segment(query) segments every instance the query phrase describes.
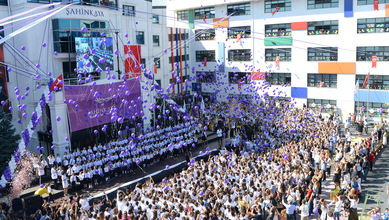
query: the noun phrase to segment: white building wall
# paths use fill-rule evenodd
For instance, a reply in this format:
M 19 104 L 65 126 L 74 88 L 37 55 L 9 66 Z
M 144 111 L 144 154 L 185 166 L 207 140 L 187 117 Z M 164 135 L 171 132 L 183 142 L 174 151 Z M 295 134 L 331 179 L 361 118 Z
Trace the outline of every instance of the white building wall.
M 191 61 L 195 63 L 196 71 L 213 70 L 216 63 L 208 62 L 208 67 L 198 66 L 202 63 L 195 62 L 195 50 L 215 50 L 217 55 L 217 42 L 224 42 L 226 47 L 225 54 L 226 58 L 229 49 L 251 49 L 253 53 L 253 62 L 227 62 L 225 72 L 268 72 L 291 73 L 292 87 L 307 87 L 307 73 L 318 73 L 318 62 L 308 62 L 307 47 L 338 47 L 338 62 L 356 62 L 356 74 L 366 74 L 370 71 L 371 75 L 388 75 L 389 62 L 378 61 L 377 69 L 371 69 L 371 61 L 356 61 L 356 48 L 360 46 L 389 46 L 387 39 L 389 33 L 357 34 L 357 20 L 361 18 L 385 18 L 385 4 L 379 4 L 379 11 L 373 11 L 373 5 L 359 6 L 355 0 L 353 4 L 353 17 L 344 17 L 344 3 L 339 1 L 339 7 L 307 10 L 307 1 L 303 0 L 292 1 L 292 10 L 287 12 L 277 12 L 274 16 L 270 13 L 264 13 L 264 1 L 202 1 L 190 2 L 182 0 L 170 0 L 167 7 L 167 15 L 176 16 L 176 11 L 209 7 L 215 7 L 215 18 L 226 17 L 227 5 L 237 3 L 251 3 L 251 15 L 233 16 L 229 18 L 229 27 L 234 27 L 251 25 L 252 38 L 242 39 L 240 44 L 235 44 L 233 40 L 227 40 L 227 28 L 216 29 L 216 40 L 210 41 L 192 41 Z M 322 21 L 339 20 L 339 33 L 331 35 L 308 35 L 306 30 L 292 31 L 292 46 L 264 46 L 265 30 L 265 25 L 298 22 Z M 355 74 L 339 74 L 337 76 L 337 88 L 307 88 L 307 98 L 296 98 L 297 106 L 302 106 L 309 99 L 323 99 L 336 100 L 339 109 L 346 113 L 354 112 L 354 100 Z M 269 48 L 292 48 L 292 62 L 281 61 L 279 67 L 275 68 L 275 62 L 265 62 L 265 51 Z M 212 28 L 212 19 L 206 19 L 206 24 L 201 20 L 194 20 L 195 29 Z M 175 27 L 189 25 L 176 21 L 168 21 L 167 25 Z M 236 84 L 230 93 L 238 93 Z M 291 96 L 290 87 L 287 93 Z M 214 91 L 213 87 L 208 90 Z M 247 93 L 242 89 L 243 94 Z M 226 77 L 225 82 L 228 82 Z

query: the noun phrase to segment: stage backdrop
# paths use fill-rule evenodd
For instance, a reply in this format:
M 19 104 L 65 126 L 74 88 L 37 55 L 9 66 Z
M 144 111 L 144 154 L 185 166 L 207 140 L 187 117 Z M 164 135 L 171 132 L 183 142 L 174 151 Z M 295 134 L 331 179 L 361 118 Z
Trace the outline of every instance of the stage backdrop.
M 114 83 L 112 87 L 110 84 L 96 85 L 81 85 L 65 86 L 65 96 L 67 103 L 70 126 L 72 132 L 104 124 L 111 122 L 112 113 L 111 109 L 117 108 L 117 118 L 121 117 L 129 119 L 142 109 L 142 103 L 138 102 L 138 97 L 141 97 L 140 83 L 137 79 L 126 80 L 126 86 L 124 81 Z M 75 105 L 70 103 L 76 101 Z M 127 90 L 130 94 L 126 93 Z

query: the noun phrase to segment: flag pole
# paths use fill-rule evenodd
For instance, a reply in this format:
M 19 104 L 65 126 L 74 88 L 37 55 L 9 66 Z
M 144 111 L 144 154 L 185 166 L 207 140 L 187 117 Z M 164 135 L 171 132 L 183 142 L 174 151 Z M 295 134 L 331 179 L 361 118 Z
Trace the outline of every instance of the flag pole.
M 358 95 L 357 93 L 358 99 L 358 107 L 359 111 L 358 109 L 359 117 L 362 117 L 362 113 L 364 112 L 361 113 L 362 108 L 360 107 L 360 103 L 359 88 L 359 78 L 358 81 Z
M 370 88 L 369 83 L 370 79 L 368 78 L 367 84 L 368 88 L 368 92 L 367 103 L 367 120 L 369 120 L 369 96 Z M 370 70 L 369 68 L 369 72 L 370 74 Z M 369 73 L 368 76 L 369 78 Z

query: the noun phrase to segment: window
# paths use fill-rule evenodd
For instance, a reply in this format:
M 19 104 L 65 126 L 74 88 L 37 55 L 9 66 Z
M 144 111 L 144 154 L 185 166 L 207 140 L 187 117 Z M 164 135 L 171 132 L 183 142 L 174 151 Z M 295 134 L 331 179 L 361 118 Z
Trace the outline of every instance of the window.
M 280 57 L 280 61 L 291 61 L 291 48 L 278 48 L 276 49 L 265 49 L 265 57 L 266 61 L 276 61 L 276 57 L 278 56 Z
M 372 56 L 377 56 L 377 61 L 389 61 L 389 46 L 375 46 L 377 47 L 371 46 L 373 47 L 357 47 L 357 55 L 356 60 L 359 61 L 370 61 L 372 60 Z
M 268 96 L 268 100 L 275 101 L 280 103 L 285 102 L 290 102 L 291 100 L 291 98 L 290 97 L 282 96 Z
M 329 21 L 324 21 L 308 22 L 308 30 L 307 28 L 308 35 L 323 35 L 334 34 L 338 34 L 338 20 L 333 20 Z
M 203 51 L 196 51 L 196 62 L 203 62 L 205 57 L 207 57 L 207 62 L 215 62 L 215 50 L 205 50 Z
M 308 46 L 308 52 L 307 50 L 308 56 L 308 61 L 337 61 L 338 59 L 338 48 L 336 47 L 325 47 L 309 48 Z
M 277 6 L 279 8 L 278 11 L 279 12 L 287 11 L 291 11 L 291 0 L 265 0 L 265 13 L 270 13 L 276 10 Z
M 180 20 L 188 20 L 188 10 L 183 10 L 185 11 L 177 11 L 177 19 Z
M 215 18 L 215 8 L 213 7 L 208 7 L 210 8 L 205 8 L 195 9 L 194 12 L 194 19 L 197 20 L 203 19 L 203 15 L 206 15 L 206 18 Z
M 8 4 L 7 0 L 0 0 L 0 5 L 7 6 Z
M 146 68 L 146 59 L 144 58 L 141 59 L 141 64 L 143 64 L 143 67 Z
M 251 8 L 250 3 L 243 3 L 245 4 L 240 4 L 228 5 L 227 8 L 227 15 L 230 16 L 246 15 L 250 15 L 251 13 Z
M 178 63 L 180 60 L 180 56 L 176 56 L 174 56 L 174 61 L 172 62 L 177 62 L 177 57 L 178 57 Z M 186 60 L 189 61 L 189 56 L 187 53 Z M 182 59 L 184 62 L 185 58 L 185 55 L 182 55 Z M 169 57 L 169 63 L 172 63 L 171 57 Z
M 157 58 L 158 57 L 154 58 L 154 63 L 156 66 L 156 68 L 160 68 L 160 58 L 159 57 Z
M 1 31 L 0 34 L 0 35 L 3 39 L 5 35 L 4 32 L 4 31 Z M 1 30 L 4 29 L 4 26 L 0 26 L 0 28 Z
M 247 79 L 250 79 L 250 73 L 246 72 L 230 72 L 228 73 L 229 77 L 229 83 L 234 84 L 238 84 L 238 83 L 242 84 L 246 84 L 250 83 L 250 80 Z
M 229 50 L 228 53 L 228 61 L 232 62 L 245 61 L 250 61 L 251 59 L 251 50 L 249 49 L 244 49 L 240 50 Z
M 308 74 L 308 84 L 307 82 L 308 87 L 322 87 L 333 88 L 337 88 L 337 74 Z
M 152 23 L 157 24 L 159 24 L 159 16 L 157 15 L 153 15 L 152 19 Z
M 215 72 L 213 71 L 206 71 L 202 72 L 198 71 L 197 73 L 196 71 L 196 82 L 201 83 L 209 83 L 216 82 Z
M 250 38 L 251 36 L 251 26 L 242 26 L 238 27 L 230 27 L 228 31 L 228 37 L 229 39 L 233 39 L 237 38 L 237 35 L 240 34 L 241 36 L 241 38 Z
M 32 3 L 36 3 L 49 4 L 50 2 L 50 0 L 28 0 L 26 1 Z M 2 2 L 7 2 L 7 0 L 0 0 Z
M 357 1 L 358 5 L 372 5 L 374 4 L 374 0 L 359 0 Z M 389 0 L 379 0 L 379 4 L 389 3 Z
M 369 80 L 365 88 L 363 88 L 363 84 L 365 79 L 366 79 L 367 75 L 356 75 L 356 81 L 360 82 L 359 83 L 359 88 L 362 89 L 366 89 L 369 87 L 371 88 L 369 89 L 380 90 L 389 90 L 389 75 L 371 75 L 369 76 Z
M 159 35 L 153 35 L 153 46 L 159 46 Z
M 313 99 L 307 99 L 307 108 L 314 110 L 319 110 L 322 112 L 330 113 L 333 112 L 335 106 L 337 105 L 337 101 L 335 100 L 331 100 Z
M 73 71 L 76 67 L 76 62 L 74 61 L 72 62 L 70 62 L 70 71 L 69 68 L 69 62 L 62 62 L 62 66 L 63 74 L 64 79 L 68 79 L 73 78 L 77 80 L 78 80 L 77 77 L 77 73 Z
M 181 40 L 185 40 L 188 39 L 188 33 L 184 34 L 185 33 L 181 33 Z M 176 41 L 176 35 L 178 38 L 177 40 L 180 40 L 178 32 L 177 34 L 173 34 L 173 41 Z M 171 41 L 171 34 L 168 34 L 168 41 Z
M 196 36 L 195 41 L 212 40 L 216 39 L 215 38 L 215 29 L 205 29 L 203 30 L 195 30 L 195 34 Z
M 291 23 L 287 23 L 283 24 L 277 24 L 265 25 L 265 37 L 269 37 L 286 36 L 290 36 L 292 35 L 291 28 Z
M 71 53 L 75 53 L 75 37 L 101 37 L 100 33 L 104 31 L 107 37 L 109 37 L 109 22 L 103 21 L 78 20 L 63 19 L 53 19 L 52 22 L 53 27 L 53 31 L 54 51 L 61 53 L 69 53 L 68 47 Z M 80 28 L 84 27 L 88 29 L 88 33 L 82 33 Z M 102 30 L 105 29 L 106 31 Z
M 271 85 L 286 85 L 291 84 L 291 73 L 269 73 L 271 74 L 266 74 L 265 77 L 266 81 Z
M 144 44 L 144 32 L 142 31 L 137 31 L 135 32 L 136 34 L 136 43 L 139 44 Z
M 135 6 L 125 5 L 123 5 L 123 15 L 126 16 L 135 16 Z
M 358 112 L 362 111 L 361 112 L 363 111 L 363 115 L 365 115 L 369 114 L 369 116 L 374 117 L 388 117 L 389 105 L 388 103 L 383 103 L 369 102 L 369 107 L 367 102 L 361 102 L 355 101 L 355 113 L 357 114 L 361 114 Z M 384 110 L 382 114 L 380 112 L 381 107 Z M 372 114 L 370 111 L 372 108 L 374 111 Z M 363 106 L 364 108 L 361 107 Z M 359 103 L 359 107 L 358 105 Z
M 358 19 L 357 22 L 357 32 L 358 34 L 365 33 L 378 33 L 389 32 L 389 17 L 385 17 L 387 18 L 376 18 L 362 19 Z
M 155 80 L 158 85 L 161 86 L 163 86 L 161 84 L 161 80 Z
M 328 8 L 339 7 L 339 0 L 308 0 L 308 4 L 307 9 L 315 9 Z

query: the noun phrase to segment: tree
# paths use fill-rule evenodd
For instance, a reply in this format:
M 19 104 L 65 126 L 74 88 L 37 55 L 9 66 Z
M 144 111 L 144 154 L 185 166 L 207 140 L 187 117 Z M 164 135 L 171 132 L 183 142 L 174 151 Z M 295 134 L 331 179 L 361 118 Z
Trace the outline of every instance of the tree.
M 0 174 L 2 174 L 8 164 L 8 162 L 11 158 L 15 151 L 18 146 L 18 142 L 20 138 L 20 136 L 19 135 L 15 135 L 15 127 L 14 129 L 11 123 L 11 114 L 5 114 L 3 110 L 0 107 Z

